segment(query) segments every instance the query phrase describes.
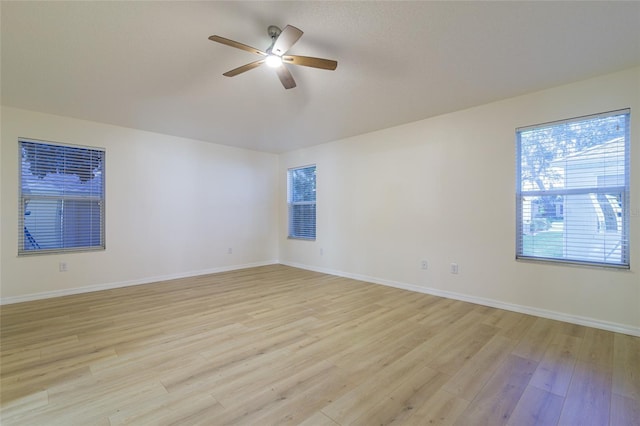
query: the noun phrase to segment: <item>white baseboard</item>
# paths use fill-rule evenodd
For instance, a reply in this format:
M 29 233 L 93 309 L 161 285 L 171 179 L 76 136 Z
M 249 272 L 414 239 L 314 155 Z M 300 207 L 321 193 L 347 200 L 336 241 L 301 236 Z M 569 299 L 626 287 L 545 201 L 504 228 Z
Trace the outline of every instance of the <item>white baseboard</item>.
M 473 296 L 426 287 L 393 281 L 365 275 L 351 273 L 290 262 L 279 262 L 275 260 L 220 267 L 177 274 L 149 277 L 133 280 L 60 290 L 17 296 L 0 298 L 0 305 L 4 305 L 85 293 L 170 280 L 230 271 L 281 263 L 288 266 L 387 286 L 482 305 L 585 326 L 640 337 L 640 328 L 636 327 L 553 311 L 528 306 L 513 304 L 491 299 Z
M 640 337 L 640 327 L 634 327 L 622 324 L 599 320 L 587 317 L 577 316 L 564 313 L 527 306 L 503 302 L 497 300 L 473 296 L 410 284 L 393 281 L 365 275 L 355 274 L 323 268 L 289 262 L 279 262 L 282 264 L 289 266 L 313 271 L 387 286 L 446 298 L 458 300 L 525 314 L 581 325 L 605 330 Z
M 4 305 L 58 297 L 99 291 L 144 284 L 203 275 L 230 271 L 275 264 L 279 264 L 277 260 L 266 261 L 237 265 L 227 266 L 195 271 L 191 271 L 183 273 L 141 278 L 141 279 L 132 280 L 94 285 L 82 287 L 58 290 L 18 296 L 0 298 L 0 305 Z

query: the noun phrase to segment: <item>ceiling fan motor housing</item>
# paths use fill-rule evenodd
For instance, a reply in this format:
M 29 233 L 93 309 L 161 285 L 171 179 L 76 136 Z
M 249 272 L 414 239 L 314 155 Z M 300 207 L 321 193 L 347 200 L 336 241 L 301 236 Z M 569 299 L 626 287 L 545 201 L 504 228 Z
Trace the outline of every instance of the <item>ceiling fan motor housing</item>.
M 273 39 L 277 38 L 281 33 L 282 31 L 280 28 L 274 25 L 270 25 L 267 30 L 270 37 Z

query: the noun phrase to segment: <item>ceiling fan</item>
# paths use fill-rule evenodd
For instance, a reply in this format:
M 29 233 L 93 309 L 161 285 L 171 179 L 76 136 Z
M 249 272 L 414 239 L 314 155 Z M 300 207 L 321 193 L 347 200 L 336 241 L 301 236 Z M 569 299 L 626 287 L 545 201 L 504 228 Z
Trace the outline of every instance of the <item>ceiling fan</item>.
M 295 81 L 289 70 L 285 66 L 285 64 L 291 64 L 329 70 L 335 70 L 337 66 L 337 61 L 326 59 L 311 57 L 285 54 L 298 40 L 302 36 L 303 32 L 294 26 L 288 25 L 282 30 L 278 26 L 270 25 L 267 31 L 272 40 L 271 45 L 264 51 L 252 47 L 217 35 L 213 35 L 209 37 L 210 40 L 253 53 L 262 56 L 262 59 L 249 63 L 222 74 L 230 78 L 255 68 L 265 63 L 269 66 L 274 68 L 281 82 L 286 89 L 290 89 L 296 87 Z

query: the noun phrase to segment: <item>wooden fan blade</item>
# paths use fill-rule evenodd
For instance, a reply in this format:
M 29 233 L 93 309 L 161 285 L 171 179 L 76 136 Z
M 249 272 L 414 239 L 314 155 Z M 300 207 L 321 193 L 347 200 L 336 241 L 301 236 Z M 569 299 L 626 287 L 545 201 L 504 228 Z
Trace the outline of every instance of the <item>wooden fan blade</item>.
M 329 70 L 335 70 L 337 66 L 337 61 L 320 58 L 302 56 L 292 55 L 288 55 L 282 57 L 283 62 L 298 65 L 317 68 Z
M 208 38 L 211 40 L 232 47 L 247 51 L 258 55 L 267 56 L 267 53 L 253 47 L 216 35 L 213 35 Z
M 289 70 L 283 65 L 276 68 L 275 69 L 278 76 L 285 89 L 290 89 L 296 87 L 295 81 Z
M 287 25 L 282 31 L 276 40 L 272 48 L 272 53 L 280 56 L 287 52 L 298 40 L 303 34 L 301 30 L 291 25 Z
M 266 60 L 262 59 L 261 60 L 255 61 L 244 65 L 229 71 L 223 74 L 223 75 L 228 77 L 232 77 L 250 70 L 255 68 L 263 64 Z

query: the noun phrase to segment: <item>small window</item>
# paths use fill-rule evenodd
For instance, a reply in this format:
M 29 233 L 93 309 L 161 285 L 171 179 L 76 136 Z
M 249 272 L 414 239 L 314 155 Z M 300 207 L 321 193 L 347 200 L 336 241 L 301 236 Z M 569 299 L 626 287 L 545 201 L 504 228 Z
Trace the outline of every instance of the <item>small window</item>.
M 289 238 L 316 240 L 316 165 L 298 168 L 288 169 L 288 184 Z
M 19 143 L 20 149 L 20 193 L 19 254 L 50 253 L 104 249 L 104 150 L 21 139 Z
M 624 110 L 516 129 L 517 146 L 517 225 L 516 258 L 536 259 L 611 266 L 629 268 L 629 128 L 630 110 Z

